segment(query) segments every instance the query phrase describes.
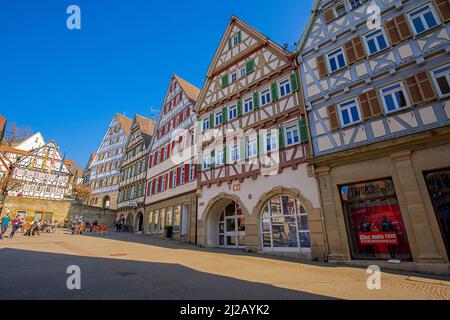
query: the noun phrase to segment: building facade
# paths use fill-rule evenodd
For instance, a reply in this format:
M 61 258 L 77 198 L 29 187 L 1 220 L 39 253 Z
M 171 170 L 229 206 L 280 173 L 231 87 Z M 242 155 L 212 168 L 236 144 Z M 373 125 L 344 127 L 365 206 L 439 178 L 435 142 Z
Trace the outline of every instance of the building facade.
M 323 259 L 324 247 L 317 186 L 306 163 L 310 150 L 307 122 L 295 56 L 237 18 L 232 17 L 210 65 L 197 105 L 197 112 L 199 131 L 198 143 L 200 150 L 198 205 L 198 241 L 200 245 L 211 247 L 241 248 L 257 252 L 294 256 L 306 259 Z
M 165 233 L 165 227 L 170 225 L 173 229 L 173 238 L 182 241 L 196 243 L 196 220 L 197 204 L 196 200 L 197 178 L 196 164 L 194 161 L 195 155 L 192 151 L 195 144 L 194 138 L 195 106 L 200 90 L 175 74 L 171 79 L 164 100 L 156 131 L 149 149 L 149 167 L 147 171 L 147 189 L 145 202 L 146 206 L 146 233 L 162 237 Z
M 146 181 L 146 173 L 148 161 L 147 149 L 150 144 L 156 124 L 153 120 L 139 115 L 135 115 L 131 128 L 131 132 L 128 138 L 124 157 L 120 167 L 120 176 L 118 202 L 118 215 L 125 217 L 127 222 L 132 225 L 135 232 L 142 232 L 143 228 Z
M 70 180 L 71 174 L 65 162 L 64 158 L 55 142 L 51 141 L 43 146 L 30 152 L 25 155 L 18 154 L 18 156 L 12 167 L 11 179 L 20 183 L 18 187 L 8 192 L 8 195 L 14 197 L 21 197 L 54 200 L 63 200 L 71 195 L 72 187 Z
M 127 140 L 133 120 L 120 114 L 115 114 L 101 143 L 90 166 L 90 178 L 91 194 L 90 205 L 110 209 L 117 210 L 117 200 L 120 178 L 120 164 L 124 156 Z
M 449 27 L 450 7 L 448 0 L 425 1 L 421 0 L 400 1 L 396 0 L 343 0 L 339 1 L 317 0 L 314 5 L 313 13 L 299 45 L 299 60 L 303 88 L 308 114 L 314 157 L 310 160 L 319 183 L 327 242 L 327 260 L 366 265 L 376 263 L 384 267 L 449 274 L 450 196 L 450 103 L 448 99 L 450 92 Z M 380 12 L 379 18 L 373 19 L 373 12 Z

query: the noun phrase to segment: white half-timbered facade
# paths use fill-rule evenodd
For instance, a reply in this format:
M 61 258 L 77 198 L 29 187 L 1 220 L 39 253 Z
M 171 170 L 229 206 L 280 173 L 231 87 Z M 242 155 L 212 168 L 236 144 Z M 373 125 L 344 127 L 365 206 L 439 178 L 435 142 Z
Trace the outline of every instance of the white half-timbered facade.
M 124 156 L 127 140 L 133 120 L 120 114 L 115 114 L 101 143 L 97 151 L 89 169 L 91 174 L 90 178 L 91 194 L 90 205 L 116 210 L 117 208 L 117 200 L 120 178 L 120 164 Z
M 449 273 L 448 247 L 450 234 L 444 226 L 450 222 L 444 207 L 448 204 L 443 187 L 449 181 L 450 153 L 450 55 L 450 2 L 446 0 L 315 0 L 310 20 L 299 45 L 298 56 L 314 155 L 310 162 L 314 167 L 320 185 L 322 204 L 329 246 L 329 259 L 351 261 L 355 263 L 365 260 L 399 260 L 401 268 Z
M 232 17 L 209 67 L 197 105 L 199 157 L 198 242 L 202 245 L 215 247 L 244 248 L 255 251 L 288 253 L 307 258 L 321 255 L 323 244 L 316 184 L 306 165 L 306 158 L 310 155 L 309 134 L 295 56 L 284 49 L 236 17 Z

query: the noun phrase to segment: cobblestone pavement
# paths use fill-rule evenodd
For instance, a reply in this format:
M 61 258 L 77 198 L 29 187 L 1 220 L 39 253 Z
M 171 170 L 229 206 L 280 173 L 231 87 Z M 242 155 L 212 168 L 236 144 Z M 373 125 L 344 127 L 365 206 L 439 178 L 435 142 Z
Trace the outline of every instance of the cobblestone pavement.
M 430 277 L 419 274 L 382 272 L 381 290 L 368 290 L 366 284 L 368 276 L 365 269 L 317 263 L 305 263 L 234 251 L 215 249 L 201 249 L 191 245 L 155 239 L 146 236 L 114 233 L 104 236 L 83 235 L 74 237 L 59 229 L 58 233 L 29 237 L 19 234 L 13 239 L 0 240 L 0 299 L 328 299 L 332 298 L 349 299 L 450 299 L 450 279 Z M 69 265 L 78 265 L 81 270 L 81 290 L 68 290 L 66 284 L 69 275 L 65 272 Z

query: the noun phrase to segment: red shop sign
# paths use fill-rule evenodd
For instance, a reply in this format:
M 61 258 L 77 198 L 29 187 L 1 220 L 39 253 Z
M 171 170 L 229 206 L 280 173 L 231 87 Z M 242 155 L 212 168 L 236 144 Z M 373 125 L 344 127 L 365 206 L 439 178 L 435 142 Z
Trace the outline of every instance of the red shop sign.
M 358 235 L 359 244 L 362 245 L 399 245 L 399 244 L 396 232 L 359 232 Z

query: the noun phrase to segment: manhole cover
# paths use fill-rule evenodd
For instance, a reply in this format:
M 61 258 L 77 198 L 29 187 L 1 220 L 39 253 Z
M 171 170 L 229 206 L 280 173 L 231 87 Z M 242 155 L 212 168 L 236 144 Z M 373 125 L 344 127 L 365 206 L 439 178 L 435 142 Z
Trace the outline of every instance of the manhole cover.
M 113 254 L 111 254 L 109 255 L 113 257 L 120 256 L 125 256 L 128 254 L 124 253 L 117 253 Z
M 128 271 L 124 271 L 122 272 L 121 272 L 116 273 L 120 276 L 125 277 L 134 275 L 138 274 L 136 272 Z

